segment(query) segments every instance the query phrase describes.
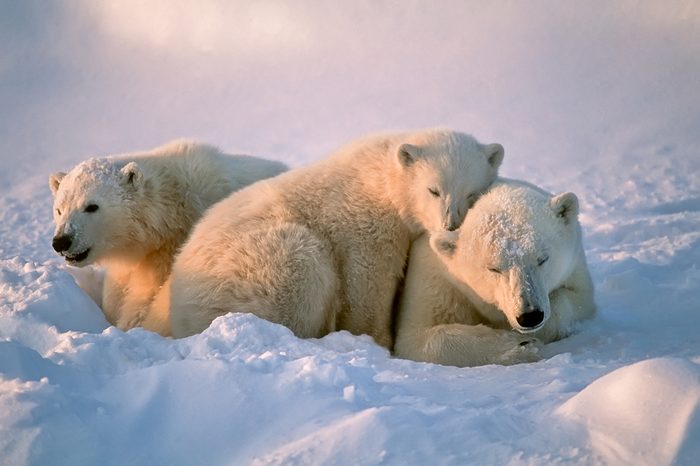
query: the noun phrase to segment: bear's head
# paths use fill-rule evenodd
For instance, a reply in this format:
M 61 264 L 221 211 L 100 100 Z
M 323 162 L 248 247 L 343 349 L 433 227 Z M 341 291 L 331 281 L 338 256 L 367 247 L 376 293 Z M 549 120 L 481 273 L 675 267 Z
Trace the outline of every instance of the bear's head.
M 69 173 L 55 172 L 49 176 L 49 185 L 54 197 L 53 210 L 55 229 L 52 246 L 70 265 L 83 266 L 100 261 L 116 248 L 124 248 L 129 238 L 128 226 L 131 217 L 130 208 L 143 180 L 143 174 L 135 162 L 120 165 L 108 159 L 92 158 L 76 166 Z
M 446 266 L 450 279 L 476 303 L 485 303 L 491 306 L 479 306 L 494 314 L 485 316 L 493 320 L 506 320 L 513 329 L 523 333 L 533 332 L 541 328 L 551 315 L 549 294 L 560 286 L 571 274 L 580 248 L 581 234 L 578 219 L 578 199 L 572 192 L 552 196 L 531 185 L 513 181 L 499 181 L 479 199 L 470 211 L 459 231 L 437 233 L 431 236 L 430 245 Z
M 460 226 L 468 209 L 493 182 L 504 156 L 504 148 L 499 144 L 482 145 L 474 138 L 463 133 L 445 130 L 433 130 L 414 134 L 407 142 L 400 145 L 397 150 L 397 157 L 402 169 L 410 171 L 407 199 L 410 203 L 410 210 L 417 221 L 428 231 L 455 230 Z

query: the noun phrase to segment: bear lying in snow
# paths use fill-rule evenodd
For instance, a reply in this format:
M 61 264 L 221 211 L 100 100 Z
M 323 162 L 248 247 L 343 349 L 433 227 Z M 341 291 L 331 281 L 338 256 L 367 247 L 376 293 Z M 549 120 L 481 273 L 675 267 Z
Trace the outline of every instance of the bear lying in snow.
M 276 175 L 286 170 L 285 164 L 248 156 L 223 154 L 213 147 L 186 141 L 175 141 L 150 151 L 120 156 L 88 159 L 67 173 L 58 172 L 50 175 L 49 184 L 54 196 L 53 213 L 56 226 L 53 247 L 71 265 L 81 267 L 91 264 L 99 264 L 105 267 L 105 274 L 101 306 L 108 320 L 122 329 L 140 326 L 168 335 L 170 330 L 167 315 L 148 314 L 151 301 L 169 275 L 175 253 L 187 237 L 193 225 L 211 205 L 233 192 L 258 180 Z
M 553 196 L 534 186 L 520 181 L 500 179 L 472 206 L 459 231 L 425 235 L 414 243 L 411 251 L 404 290 L 399 305 L 395 354 L 399 357 L 448 365 L 471 366 L 486 364 L 511 364 L 537 360 L 538 340 L 547 343 L 564 337 L 571 332 L 576 322 L 594 316 L 593 284 L 586 263 L 578 220 L 578 202 L 575 194 L 567 193 Z
M 403 275 L 410 242 L 425 230 L 457 229 L 472 201 L 494 181 L 504 155 L 500 144 L 482 145 L 469 135 L 446 130 L 427 130 L 414 133 L 374 136 L 351 144 L 326 160 L 251 186 L 235 193 L 211 209 L 196 226 L 175 261 L 171 278 L 170 314 L 173 336 L 182 337 L 202 331 L 218 316 L 231 312 L 250 312 L 268 320 L 285 325 L 299 337 L 318 337 L 337 329 L 344 329 L 356 334 L 369 334 L 380 344 L 390 347 L 392 343 L 391 318 L 394 295 Z M 158 301 L 167 306 L 167 297 Z

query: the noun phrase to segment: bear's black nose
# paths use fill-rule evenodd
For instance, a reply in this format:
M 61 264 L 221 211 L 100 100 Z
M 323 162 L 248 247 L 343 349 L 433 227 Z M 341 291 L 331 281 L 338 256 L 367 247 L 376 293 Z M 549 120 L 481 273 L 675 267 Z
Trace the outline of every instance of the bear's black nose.
M 533 328 L 541 324 L 544 318 L 544 314 L 540 309 L 535 309 L 535 310 L 519 315 L 516 319 L 519 325 L 520 325 L 524 328 Z
M 67 250 L 71 247 L 72 241 L 71 237 L 68 235 L 62 235 L 53 237 L 52 245 L 55 251 L 59 253 L 63 252 Z

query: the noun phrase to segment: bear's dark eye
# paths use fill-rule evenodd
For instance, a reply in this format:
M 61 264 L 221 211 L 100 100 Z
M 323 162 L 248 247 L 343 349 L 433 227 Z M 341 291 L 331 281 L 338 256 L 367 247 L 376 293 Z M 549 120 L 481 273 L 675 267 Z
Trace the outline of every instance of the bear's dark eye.
M 490 267 L 487 269 L 491 272 L 498 274 L 502 274 L 502 271 L 499 269 L 494 267 Z
M 432 196 L 436 197 L 440 197 L 440 193 L 438 189 L 436 188 L 428 188 L 428 190 Z
M 538 266 L 541 266 L 549 260 L 549 256 L 546 256 L 538 260 Z
M 84 212 L 91 213 L 97 211 L 99 208 L 99 206 L 95 204 L 90 204 L 85 207 Z
M 61 216 L 59 215 L 61 215 L 61 210 L 57 208 L 56 211 L 57 215 Z

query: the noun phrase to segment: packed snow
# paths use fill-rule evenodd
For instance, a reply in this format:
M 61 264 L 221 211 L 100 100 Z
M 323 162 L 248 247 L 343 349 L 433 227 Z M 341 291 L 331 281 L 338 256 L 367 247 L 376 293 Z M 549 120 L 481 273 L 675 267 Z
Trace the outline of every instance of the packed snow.
M 0 2 L 0 408 L 0 465 L 300 464 L 577 464 L 694 465 L 700 463 L 700 105 L 700 4 L 696 2 L 461 2 L 457 1 L 253 2 L 198 1 L 45 2 L 33 0 Z M 182 340 L 170 340 L 138 328 L 125 333 L 108 325 L 92 298 L 99 273 L 67 267 L 50 248 L 53 231 L 48 174 L 67 169 L 90 157 L 151 148 L 176 137 L 194 137 L 230 152 L 250 153 L 301 166 L 319 159 L 334 148 L 369 131 L 448 126 L 506 146 L 502 175 L 529 180 L 553 192 L 572 191 L 579 196 L 586 251 L 596 288 L 599 315 L 571 337 L 544 347 L 541 362 L 505 367 L 454 368 L 396 359 L 367 337 L 338 332 L 318 340 L 300 340 L 285 328 L 242 313 L 219 318 L 204 333 Z

